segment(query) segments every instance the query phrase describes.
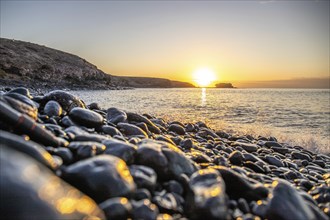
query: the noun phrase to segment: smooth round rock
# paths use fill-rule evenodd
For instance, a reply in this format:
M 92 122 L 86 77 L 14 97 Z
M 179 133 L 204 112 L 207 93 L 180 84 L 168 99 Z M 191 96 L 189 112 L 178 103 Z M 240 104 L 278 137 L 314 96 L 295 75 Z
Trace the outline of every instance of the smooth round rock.
M 69 116 L 74 122 L 78 122 L 77 123 L 86 127 L 90 127 L 93 128 L 101 126 L 103 123 L 103 118 L 100 114 L 95 112 L 91 110 L 78 107 L 75 107 L 70 111 Z
M 284 165 L 282 161 L 273 156 L 271 156 L 267 155 L 266 158 L 265 158 L 268 163 L 275 166 L 280 167 L 284 167 Z
M 181 174 L 185 174 L 190 177 L 197 169 L 198 166 L 191 160 L 185 156 L 183 152 L 179 149 L 173 145 L 169 143 L 161 141 L 156 141 L 147 139 L 142 141 L 138 143 L 137 158 L 137 163 L 148 166 L 154 168 L 160 178 L 164 178 L 167 179 L 171 177 L 176 179 L 180 179 Z
M 157 127 L 151 120 L 144 116 L 136 113 L 128 112 L 127 113 L 127 118 L 130 122 L 132 121 L 136 122 L 145 123 L 149 131 L 156 134 L 160 134 L 161 132 L 160 128 Z
M 166 193 L 163 195 L 156 195 L 153 199 L 152 201 L 157 205 L 160 211 L 160 212 L 173 213 L 181 213 L 183 212 L 183 208 L 180 203 L 176 200 L 175 196 L 171 193 Z
M 172 131 L 180 135 L 184 135 L 185 134 L 185 130 L 184 127 L 180 126 L 182 125 L 175 124 L 171 124 L 168 128 L 169 131 Z
M 127 167 L 125 162 L 117 157 L 109 155 L 99 155 L 92 158 L 89 158 L 75 163 L 67 167 L 63 171 L 63 178 L 71 184 L 84 192 L 92 197 L 95 201 L 101 202 L 110 198 L 115 197 L 126 196 L 130 193 L 135 190 L 135 185 L 132 177 Z
M 105 201 L 98 205 L 103 210 L 105 215 L 107 219 L 115 220 L 128 219 L 132 211 L 132 206 L 128 199 L 124 197 L 115 197 L 117 198 L 112 198 Z
M 148 135 L 142 129 L 135 125 L 127 123 L 118 123 L 117 125 L 120 131 L 124 134 L 130 136 L 137 136 L 148 137 Z
M 56 170 L 58 167 L 58 165 L 51 155 L 40 145 L 26 138 L 1 130 L 0 135 L 0 149 L 4 148 L 2 147 L 7 147 L 15 150 L 30 156 L 44 165 L 53 170 Z
M 28 89 L 24 87 L 19 87 L 15 88 L 9 91 L 8 93 L 17 93 L 25 96 L 29 98 L 30 99 L 32 99 L 32 97 L 30 93 L 29 89 Z
M 116 124 L 120 122 L 125 122 L 127 118 L 127 114 L 123 111 L 119 109 L 115 108 L 111 108 L 107 109 L 107 121 L 110 123 Z
M 58 102 L 51 100 L 47 102 L 44 108 L 44 114 L 45 114 L 50 117 L 56 116 L 60 116 L 62 113 L 62 108 Z
M 75 156 L 76 160 L 80 160 L 92 157 L 96 155 L 102 154 L 106 149 L 106 146 L 100 143 L 96 142 L 86 141 L 87 142 L 81 141 L 71 141 L 68 147 L 74 154 L 74 158 Z
M 1 219 L 52 219 L 56 220 L 69 219 L 105 219 L 102 211 L 93 200 L 70 185 L 63 181 L 51 172 L 46 167 L 32 159 L 32 158 L 7 147 L 0 147 L 0 170 L 1 176 L 0 180 L 1 200 Z
M 272 185 L 274 186 L 273 192 L 272 192 L 270 200 L 267 207 L 266 215 L 267 219 L 272 220 L 276 220 L 281 219 L 285 220 L 300 219 L 316 219 L 312 211 L 304 200 L 299 193 L 286 182 L 282 181 L 274 181 Z
M 106 147 L 106 149 L 103 153 L 119 157 L 120 158 L 123 160 L 128 164 L 132 164 L 134 161 L 135 156 L 137 149 L 137 148 L 135 145 L 122 141 L 114 139 L 110 139 L 102 142 Z
M 156 185 L 157 177 L 157 175 L 153 169 L 149 167 L 141 165 L 131 165 L 129 168 L 131 174 L 134 180 L 134 181 L 138 188 L 145 188 L 151 190 L 149 191 L 153 191 Z
M 146 199 L 138 201 L 132 201 L 133 210 L 132 213 L 132 218 L 135 219 L 151 220 L 155 220 L 156 219 L 158 214 L 159 214 L 159 211 L 156 205 L 150 202 L 150 200 Z
M 116 128 L 112 126 L 107 125 L 103 125 L 102 127 L 102 131 L 106 134 L 108 134 L 112 136 L 112 137 L 116 135 L 123 136 L 121 132 Z
M 266 188 L 260 184 L 254 184 L 250 183 L 246 177 L 238 173 L 233 171 L 233 170 L 223 166 L 215 166 L 211 168 L 213 168 L 217 170 L 221 175 L 225 183 L 226 187 L 226 192 L 228 196 L 232 199 L 244 198 L 248 201 L 253 201 L 261 200 L 267 197 L 268 196 L 268 192 L 267 188 Z
M 241 147 L 246 151 L 250 153 L 255 152 L 259 149 L 258 145 L 254 144 L 240 142 L 236 142 L 232 145 L 235 146 L 239 146 Z
M 235 150 L 237 151 L 234 151 L 230 154 L 228 158 L 230 162 L 234 165 L 241 165 L 244 161 L 245 158 L 244 158 L 243 154 L 239 151 Z
M 49 101 L 52 100 L 56 101 L 60 104 L 64 111 L 69 112 L 74 108 L 77 107 L 85 108 L 85 104 L 77 97 L 67 92 L 60 90 L 54 90 L 44 95 L 44 96 L 41 101 L 41 103 L 45 104 Z
M 189 217 L 192 219 L 199 219 L 203 218 L 208 219 L 227 219 L 227 209 L 225 189 L 225 184 L 223 180 L 217 171 L 213 169 L 203 169 L 194 173 L 191 177 L 189 182 L 189 186 L 192 192 L 192 193 L 187 200 L 189 209 Z

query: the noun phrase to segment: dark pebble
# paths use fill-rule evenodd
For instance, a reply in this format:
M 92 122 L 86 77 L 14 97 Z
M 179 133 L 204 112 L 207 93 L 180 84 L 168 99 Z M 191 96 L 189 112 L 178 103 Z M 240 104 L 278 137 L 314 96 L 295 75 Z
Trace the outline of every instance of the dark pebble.
M 106 117 L 108 122 L 115 124 L 116 124 L 120 122 L 125 122 L 127 118 L 127 116 L 125 112 L 116 108 L 109 108 L 107 111 L 107 117 Z
M 184 127 L 181 126 L 177 124 L 171 124 L 168 129 L 170 131 L 172 131 L 180 135 L 184 135 L 185 134 L 185 130 Z
M 78 123 L 84 126 L 94 128 L 102 125 L 103 123 L 103 118 L 100 114 L 95 112 L 91 110 L 78 107 L 75 107 L 69 112 L 69 116 L 73 121 Z
M 128 219 L 132 211 L 132 206 L 128 199 L 124 197 L 115 197 L 117 198 L 112 198 L 105 201 L 98 205 L 103 210 L 105 215 L 107 219 L 115 220 Z
M 113 197 L 126 196 L 130 193 L 135 190 L 135 185 L 132 177 L 124 161 L 114 156 L 106 155 L 100 155 L 92 158 L 86 159 L 75 163 L 65 168 L 62 175 L 64 179 L 74 186 L 81 190 L 92 197 L 95 201 L 101 202 Z

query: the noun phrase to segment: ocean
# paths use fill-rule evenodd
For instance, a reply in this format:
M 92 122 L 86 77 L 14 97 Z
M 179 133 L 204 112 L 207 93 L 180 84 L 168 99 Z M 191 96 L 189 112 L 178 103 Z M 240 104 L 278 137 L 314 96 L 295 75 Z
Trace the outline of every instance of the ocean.
M 203 121 L 211 128 L 217 130 L 222 130 L 240 135 L 249 134 L 256 136 L 275 136 L 279 141 L 301 146 L 311 150 L 330 154 L 330 89 L 227 89 L 205 88 L 189 88 L 180 89 L 172 88 L 170 89 L 143 89 L 119 90 L 74 91 L 72 92 L 87 102 L 86 104 L 93 102 L 99 103 L 102 108 L 116 107 L 128 111 L 140 113 L 145 113 L 171 121 L 192 122 Z

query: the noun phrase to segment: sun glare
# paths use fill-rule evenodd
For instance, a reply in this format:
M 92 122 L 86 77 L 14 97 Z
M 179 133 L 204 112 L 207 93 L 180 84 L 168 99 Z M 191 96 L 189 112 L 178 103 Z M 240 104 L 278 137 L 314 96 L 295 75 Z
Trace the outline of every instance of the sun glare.
M 193 79 L 196 84 L 200 87 L 205 87 L 210 85 L 216 78 L 215 73 L 211 70 L 207 68 L 199 68 L 201 69 L 197 69 L 193 74 Z

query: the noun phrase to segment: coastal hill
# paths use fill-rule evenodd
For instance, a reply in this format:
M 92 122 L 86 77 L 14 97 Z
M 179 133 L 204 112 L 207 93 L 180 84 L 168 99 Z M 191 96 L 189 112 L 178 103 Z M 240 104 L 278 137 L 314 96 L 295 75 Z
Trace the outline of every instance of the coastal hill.
M 75 55 L 32 43 L 22 41 L 0 38 L 0 85 L 5 86 L 16 86 L 23 85 L 32 88 L 55 88 L 82 89 L 86 88 L 91 89 L 111 89 L 119 87 L 138 87 L 160 88 L 183 87 L 195 87 L 191 84 L 183 82 L 172 81 L 167 79 L 142 77 L 124 77 L 111 75 L 106 73 L 99 69 L 94 65 Z

